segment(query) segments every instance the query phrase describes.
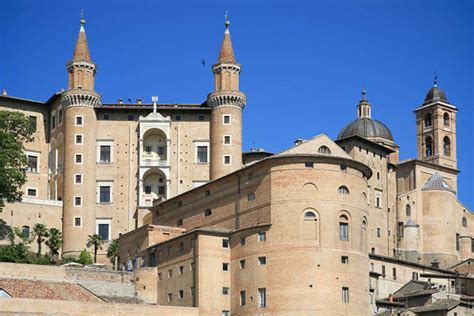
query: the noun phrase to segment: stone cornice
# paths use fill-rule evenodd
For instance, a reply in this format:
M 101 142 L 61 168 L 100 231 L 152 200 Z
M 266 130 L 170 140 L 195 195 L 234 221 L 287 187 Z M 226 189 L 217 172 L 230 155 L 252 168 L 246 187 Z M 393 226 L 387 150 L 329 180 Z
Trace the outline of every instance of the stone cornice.
M 64 92 L 61 98 L 61 102 L 65 108 L 76 106 L 83 106 L 93 108 L 97 107 L 101 105 L 101 99 L 100 95 L 93 91 L 81 89 L 72 89 Z
M 210 108 L 227 107 L 233 107 L 241 109 L 245 107 L 246 102 L 246 98 L 245 94 L 239 91 L 225 90 L 220 91 L 216 91 L 208 95 L 207 104 Z

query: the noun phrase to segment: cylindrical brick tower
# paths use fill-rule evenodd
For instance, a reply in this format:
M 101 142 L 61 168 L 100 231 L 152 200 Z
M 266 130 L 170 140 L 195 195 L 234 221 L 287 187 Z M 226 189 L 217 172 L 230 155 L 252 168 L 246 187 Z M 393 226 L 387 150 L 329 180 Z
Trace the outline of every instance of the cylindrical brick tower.
M 85 20 L 81 18 L 81 24 L 73 58 L 67 65 L 69 76 L 69 89 L 63 93 L 61 101 L 65 111 L 65 153 L 64 176 L 63 225 L 63 255 L 71 255 L 76 256 L 85 248 L 88 236 L 95 233 L 96 209 L 96 118 L 94 107 L 101 105 L 101 98 L 94 90 L 94 78 L 96 66 L 91 60 L 89 52 L 84 28 Z
M 210 141 L 211 145 L 210 152 L 210 175 L 211 181 L 232 172 L 242 167 L 242 109 L 244 108 L 246 100 L 245 94 L 239 91 L 239 78 L 241 67 L 236 61 L 232 45 L 229 28 L 230 21 L 226 18 L 224 37 L 217 63 L 212 66 L 215 82 L 214 91 L 208 95 L 207 104 L 211 108 Z

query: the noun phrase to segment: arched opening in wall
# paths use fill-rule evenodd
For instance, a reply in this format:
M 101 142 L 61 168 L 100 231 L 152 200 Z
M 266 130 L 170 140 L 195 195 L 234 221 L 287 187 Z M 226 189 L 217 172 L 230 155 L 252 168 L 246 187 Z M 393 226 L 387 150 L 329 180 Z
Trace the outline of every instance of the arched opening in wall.
M 83 87 L 84 80 L 83 79 L 83 72 L 82 70 L 78 70 L 76 73 L 76 88 L 82 89 Z
M 56 181 L 55 179 L 51 179 L 49 183 L 49 199 L 54 200 L 56 200 L 57 196 L 56 185 Z
M 231 89 L 234 90 L 239 90 L 239 82 L 237 73 L 233 73 L 232 76 L 232 82 Z
M 362 192 L 361 196 L 362 198 L 362 202 L 368 204 L 368 200 L 367 195 L 365 192 Z
M 443 124 L 445 127 L 449 127 L 450 125 L 450 117 L 448 113 L 446 113 L 448 112 L 444 113 L 443 118 Z
M 343 185 L 338 188 L 338 193 L 341 194 L 347 195 L 350 194 L 349 189 L 345 186 Z
M 318 213 L 313 209 L 305 209 L 302 215 L 301 223 L 300 236 L 302 240 L 319 240 L 319 220 Z
M 430 113 L 426 113 L 424 117 L 424 127 L 426 128 L 430 128 L 432 125 L 432 117 Z
M 449 137 L 445 136 L 443 139 L 443 154 L 446 156 L 450 156 L 451 154 L 451 143 Z
M 59 133 L 57 137 L 57 142 L 56 153 L 55 153 L 57 161 L 56 162 L 57 169 L 57 173 L 62 174 L 64 170 L 65 154 L 64 147 L 65 149 L 64 141 L 64 137 L 62 133 Z
M 339 240 L 344 241 L 349 241 L 350 235 L 350 226 L 349 217 L 345 214 L 343 214 L 339 216 Z
M 166 198 L 166 176 L 162 171 L 157 168 L 153 168 L 144 173 L 143 180 L 143 200 L 148 204 L 154 202 L 152 201 L 161 197 Z
M 462 225 L 463 227 L 467 227 L 467 219 L 468 218 L 464 217 L 462 219 Z
M 309 182 L 303 185 L 303 190 L 307 191 L 308 192 L 317 192 L 318 190 L 317 186 L 313 183 Z
M 64 184 L 63 177 L 62 175 L 58 175 L 56 179 L 56 198 L 58 201 L 62 201 L 63 199 L 63 190 Z
M 318 153 L 323 154 L 330 155 L 331 153 L 330 149 L 327 146 L 323 145 L 318 148 Z
M 408 203 L 406 206 L 406 216 L 411 216 L 411 207 Z
M 361 222 L 361 252 L 363 253 L 367 253 L 367 237 L 368 239 L 367 232 L 367 219 L 364 217 Z
M 433 154 L 433 145 L 432 138 L 429 136 L 428 135 L 425 139 L 425 157 L 431 157 Z
M 375 247 L 372 247 L 371 250 L 371 254 L 375 254 L 376 252 Z
M 231 79 L 231 75 L 229 71 L 225 71 L 223 74 L 223 90 L 230 90 L 231 86 L 230 87 Z
M 167 137 L 166 133 L 162 130 L 157 128 L 153 128 L 146 131 L 143 136 L 143 145 L 142 158 L 147 166 L 160 166 L 162 163 L 162 161 L 166 161 L 167 157 Z
M 48 167 L 51 174 L 55 174 L 57 166 L 56 149 L 57 151 L 57 143 L 56 139 L 52 139 L 51 141 L 50 150 L 48 156 Z

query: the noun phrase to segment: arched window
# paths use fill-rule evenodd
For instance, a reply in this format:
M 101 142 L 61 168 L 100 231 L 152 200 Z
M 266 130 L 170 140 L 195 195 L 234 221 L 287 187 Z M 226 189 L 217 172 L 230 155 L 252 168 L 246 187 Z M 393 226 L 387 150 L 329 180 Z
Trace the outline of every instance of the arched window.
M 451 151 L 451 147 L 450 140 L 446 135 L 443 139 L 443 154 L 446 156 L 450 156 Z
M 367 221 L 365 217 L 362 219 L 361 226 L 361 239 L 360 237 L 361 243 L 361 251 L 364 253 L 368 252 L 367 251 Z
M 448 113 L 444 113 L 443 118 L 443 122 L 444 126 L 448 127 L 449 125 L 450 127 L 450 117 Z
M 462 220 L 462 225 L 463 227 L 467 227 L 467 221 L 466 217 L 463 217 Z
M 349 220 L 347 216 L 343 214 L 339 218 L 339 239 L 342 241 L 348 241 L 349 239 Z
M 371 253 L 374 254 L 375 254 L 375 247 L 372 247 L 371 249 Z
M 368 202 L 367 195 L 365 192 L 362 192 L 362 198 L 363 202 L 367 203 Z
M 304 211 L 302 218 L 301 225 L 301 239 L 306 240 L 318 240 L 319 231 L 319 227 L 318 216 L 315 210 L 309 209 Z
M 426 113 L 424 117 L 424 127 L 426 128 L 430 128 L 432 125 L 432 117 L 430 113 Z
M 411 207 L 408 203 L 406 206 L 406 216 L 411 216 Z
M 432 138 L 429 136 L 428 135 L 425 139 L 425 156 L 427 157 L 431 157 L 433 154 L 433 145 Z
M 330 149 L 326 146 L 322 145 L 324 146 L 320 146 L 318 150 L 318 153 L 325 154 L 326 154 L 330 155 L 331 153 Z
M 346 194 L 346 195 L 350 194 L 349 190 L 346 186 L 342 185 L 344 186 L 340 186 L 338 189 L 338 193 L 341 194 Z

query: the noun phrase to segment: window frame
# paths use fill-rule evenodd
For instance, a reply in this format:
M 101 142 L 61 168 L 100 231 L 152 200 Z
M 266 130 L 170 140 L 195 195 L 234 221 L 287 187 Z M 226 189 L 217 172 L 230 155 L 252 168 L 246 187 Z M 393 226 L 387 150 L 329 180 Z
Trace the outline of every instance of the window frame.
M 232 115 L 230 114 L 222 114 L 222 125 L 232 125 Z M 228 117 L 228 122 L 226 122 L 226 117 Z
M 232 165 L 232 156 L 227 154 L 225 155 L 223 155 L 223 165 L 228 166 Z M 229 158 L 229 162 L 227 164 L 226 161 L 227 156 Z
M 112 239 L 112 219 L 110 218 L 96 218 L 96 234 L 100 235 L 99 225 L 108 225 L 108 234 L 107 239 L 105 239 L 101 236 L 104 240 L 105 241 L 111 241 Z
M 75 118 L 75 126 L 84 126 L 84 116 L 82 115 L 76 115 Z M 82 123 L 78 124 L 78 118 L 82 119 L 81 120 L 81 122 Z
M 78 165 L 82 165 L 84 162 L 84 155 L 81 153 L 75 153 L 74 158 L 74 164 Z M 80 162 L 77 161 L 77 158 L 80 157 Z
M 209 164 L 210 160 L 210 141 L 206 140 L 195 140 L 194 143 L 194 163 L 197 164 Z M 199 158 L 199 147 L 206 147 L 206 162 L 203 162 L 199 161 L 198 156 Z
M 84 143 L 84 139 L 83 134 L 75 134 L 74 137 L 74 144 L 77 145 L 83 145 Z M 78 142 L 78 137 L 80 137 L 80 142 Z
M 96 203 L 101 204 L 112 204 L 113 202 L 113 181 L 97 181 L 96 184 Z M 102 202 L 101 199 L 101 187 L 109 187 L 109 201 L 107 202 Z
M 227 146 L 231 146 L 232 144 L 232 136 L 228 134 L 224 135 L 223 136 L 223 145 Z M 229 142 L 226 142 L 226 138 L 228 138 Z
M 27 173 L 39 173 L 40 171 L 40 158 L 41 156 L 39 152 L 35 152 L 26 150 L 25 153 L 25 154 L 27 157 Z M 37 158 L 36 159 L 36 166 L 35 170 L 29 168 L 29 156 Z
M 74 176 L 73 181 L 74 179 L 74 184 L 78 185 L 82 185 L 83 183 L 83 174 L 81 173 L 76 173 L 72 176 Z M 77 176 L 80 176 L 80 182 L 77 182 Z
M 74 216 L 73 219 L 73 227 L 82 227 L 83 225 L 83 223 L 82 216 Z M 76 219 L 79 219 L 79 225 L 76 225 Z
M 38 189 L 35 187 L 27 187 L 26 190 L 26 197 L 28 197 L 37 198 L 38 196 Z M 30 189 L 32 191 L 34 191 L 34 195 L 30 195 L 29 193 Z
M 103 164 L 109 164 L 114 163 L 114 140 L 110 139 L 106 140 L 102 140 L 97 140 L 96 145 L 96 163 Z M 109 156 L 109 161 L 102 161 L 102 159 L 101 155 L 102 151 L 101 148 L 109 145 L 110 149 Z

